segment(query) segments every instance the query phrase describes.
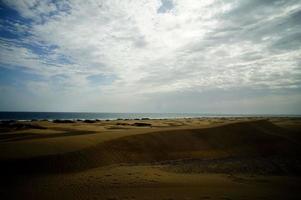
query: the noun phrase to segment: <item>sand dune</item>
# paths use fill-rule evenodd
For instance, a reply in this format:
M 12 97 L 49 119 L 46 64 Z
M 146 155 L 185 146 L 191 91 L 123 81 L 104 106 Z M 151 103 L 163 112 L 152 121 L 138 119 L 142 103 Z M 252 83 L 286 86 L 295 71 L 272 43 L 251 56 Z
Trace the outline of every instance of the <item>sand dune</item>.
M 256 167 L 260 169 L 260 160 L 264 162 L 271 157 L 286 158 L 286 162 L 293 160 L 299 159 L 301 150 L 298 142 L 292 140 L 286 136 L 286 130 L 277 126 L 266 120 L 260 120 L 258 121 L 252 121 L 235 123 L 209 128 L 200 128 L 158 131 L 142 134 L 131 135 L 106 141 L 90 147 L 78 151 L 55 155 L 42 156 L 28 159 L 14 159 L 2 161 L 1 166 L 6 172 L 19 173 L 17 172 L 28 173 L 39 173 L 77 171 L 102 166 L 121 163 L 147 163 L 166 162 L 170 164 L 172 160 L 193 160 L 206 161 L 210 160 L 221 163 L 224 160 L 229 162 L 228 158 L 240 160 L 250 158 L 259 160 Z M 299 166 L 294 171 L 294 173 L 300 172 Z M 220 172 L 220 168 L 216 168 L 216 172 Z M 283 169 L 284 172 L 290 169 Z M 266 167 L 263 163 L 262 167 Z
M 299 191 L 301 166 L 300 133 L 300 120 L 290 119 L 225 118 L 221 119 L 190 119 L 146 120 L 142 121 L 148 126 L 135 126 L 140 120 L 99 121 L 92 123 L 79 122 L 69 123 L 56 123 L 44 121 L 38 122 L 18 122 L 16 127 L 14 123 L 0 127 L 0 199 L 103 199 L 107 200 L 132 199 L 150 200 L 155 199 L 169 200 L 198 199 L 300 199 L 301 195 Z

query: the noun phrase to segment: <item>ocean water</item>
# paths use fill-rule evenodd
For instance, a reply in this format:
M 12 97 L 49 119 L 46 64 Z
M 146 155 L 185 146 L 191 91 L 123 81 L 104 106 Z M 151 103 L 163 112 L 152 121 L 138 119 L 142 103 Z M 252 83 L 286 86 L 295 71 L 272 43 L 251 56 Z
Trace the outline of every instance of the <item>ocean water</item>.
M 101 120 L 114 119 L 136 119 L 147 118 L 154 119 L 177 118 L 185 118 L 206 117 L 213 117 L 217 116 L 221 117 L 225 116 L 225 117 L 230 115 L 212 115 L 206 114 L 184 113 L 99 113 L 77 112 L 0 112 L 0 120 L 40 120 L 45 119 L 49 120 L 60 119 L 97 119 Z
M 118 119 L 140 119 L 145 118 L 156 119 L 179 118 L 186 118 L 209 117 L 252 117 L 256 116 L 263 117 L 299 117 L 301 116 L 287 115 L 246 115 L 216 114 L 208 114 L 186 113 L 102 113 L 80 112 L 0 112 L 0 120 L 42 120 L 69 119 L 73 120 L 78 119 L 95 119 L 104 120 L 111 119 L 109 120 Z

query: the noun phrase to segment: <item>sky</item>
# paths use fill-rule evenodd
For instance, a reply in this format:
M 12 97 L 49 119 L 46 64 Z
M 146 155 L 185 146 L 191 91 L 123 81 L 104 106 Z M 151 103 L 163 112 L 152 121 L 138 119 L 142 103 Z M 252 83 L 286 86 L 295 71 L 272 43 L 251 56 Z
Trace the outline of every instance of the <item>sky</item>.
M 84 0 L 0 0 L 0 111 L 9 111 L 120 112 L 203 113 L 232 114 L 301 114 L 301 0 L 295 0 Z

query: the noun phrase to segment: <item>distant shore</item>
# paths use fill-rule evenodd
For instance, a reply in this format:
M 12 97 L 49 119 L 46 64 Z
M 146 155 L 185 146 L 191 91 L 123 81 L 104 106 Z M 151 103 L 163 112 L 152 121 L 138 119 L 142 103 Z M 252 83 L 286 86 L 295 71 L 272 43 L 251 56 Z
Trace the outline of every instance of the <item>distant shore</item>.
M 34 120 L 43 121 L 67 120 L 78 121 L 93 120 L 97 121 L 108 120 L 134 120 L 157 119 L 183 119 L 190 118 L 195 119 L 218 118 L 267 118 L 276 117 L 284 118 L 282 117 L 295 118 L 301 118 L 301 115 L 279 114 L 280 115 L 264 114 L 217 114 L 185 113 L 105 113 L 71 112 L 0 112 L 0 121 L 14 120 L 19 121 L 36 121 Z

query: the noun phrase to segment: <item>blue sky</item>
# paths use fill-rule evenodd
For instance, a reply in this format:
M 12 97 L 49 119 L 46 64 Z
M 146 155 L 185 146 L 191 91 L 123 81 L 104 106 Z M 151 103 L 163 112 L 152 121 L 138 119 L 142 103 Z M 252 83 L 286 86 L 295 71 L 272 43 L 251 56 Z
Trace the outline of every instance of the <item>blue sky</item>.
M 75 0 L 0 0 L 0 111 L 75 111 L 108 112 L 177 112 L 265 114 L 301 114 L 301 4 L 299 0 L 210 0 L 206 1 L 192 0 L 93 0 L 87 1 Z

